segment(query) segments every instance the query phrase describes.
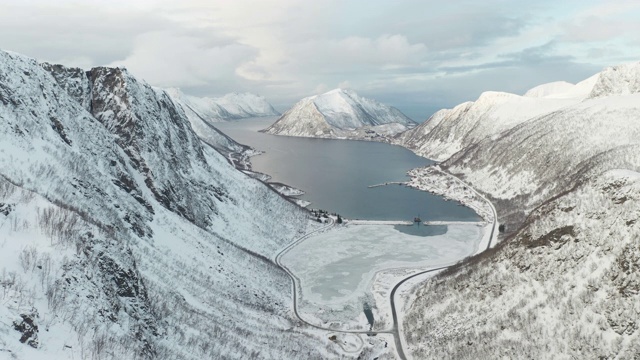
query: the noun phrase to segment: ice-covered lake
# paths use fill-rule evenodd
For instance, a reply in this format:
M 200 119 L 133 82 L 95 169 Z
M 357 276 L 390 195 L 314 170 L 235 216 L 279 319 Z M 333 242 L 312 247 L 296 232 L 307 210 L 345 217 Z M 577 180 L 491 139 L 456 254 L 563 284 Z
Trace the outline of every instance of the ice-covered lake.
M 311 202 L 311 207 L 325 209 L 351 219 L 386 220 L 411 220 L 418 215 L 424 220 L 475 221 L 481 220 L 472 210 L 428 193 L 398 185 L 391 185 L 369 188 L 369 185 L 407 180 L 406 171 L 432 163 L 401 147 L 373 142 L 303 138 L 277 136 L 256 132 L 276 121 L 274 117 L 215 124 L 221 130 L 240 142 L 267 153 L 252 158 L 253 170 L 271 175 L 275 181 L 294 186 L 307 192 L 302 198 Z M 367 320 L 362 312 L 364 304 L 371 305 L 376 316 L 387 316 L 379 324 L 389 326 L 389 313 L 376 308 L 376 295 L 380 302 L 388 303 L 388 287 L 383 290 L 374 286 L 377 273 L 384 270 L 388 281 L 399 281 L 409 268 L 424 268 L 450 265 L 476 252 L 484 230 L 479 225 L 459 225 L 408 227 L 384 225 L 358 225 L 338 226 L 326 232 L 309 238 L 290 249 L 281 260 L 299 280 L 300 287 L 298 309 L 310 321 L 333 322 L 339 326 L 366 326 Z M 390 274 L 389 269 L 403 268 Z
M 462 225 L 449 225 L 421 226 L 419 230 L 415 224 L 408 232 L 405 225 L 352 225 L 335 227 L 326 232 L 309 238 L 294 247 L 282 257 L 281 261 L 298 277 L 301 287 L 299 308 L 313 317 L 326 318 L 317 312 L 333 314 L 325 319 L 337 316 L 352 317 L 362 311 L 362 303 L 371 301 L 372 282 L 376 273 L 381 270 L 411 267 L 436 267 L 448 265 L 475 253 L 482 238 L 483 229 L 480 225 L 464 224 Z

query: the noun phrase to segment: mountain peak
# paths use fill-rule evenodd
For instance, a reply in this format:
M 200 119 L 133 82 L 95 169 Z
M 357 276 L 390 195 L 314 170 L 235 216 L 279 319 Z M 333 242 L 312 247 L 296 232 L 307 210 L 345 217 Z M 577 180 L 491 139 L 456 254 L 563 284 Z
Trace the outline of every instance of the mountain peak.
M 599 72 L 597 79 L 589 96 L 591 98 L 601 97 L 613 95 L 627 95 L 640 92 L 640 62 L 635 62 L 609 67 L 600 73 Z
M 304 98 L 297 103 L 289 110 L 275 123 L 264 131 L 268 133 L 292 136 L 336 138 L 369 138 L 376 135 L 382 137 L 392 135 L 417 125 L 397 109 L 374 100 L 362 97 L 352 90 L 337 88 L 319 95 Z
M 354 95 L 357 96 L 356 92 L 351 89 L 341 88 L 338 88 L 331 90 L 324 93 L 318 96 L 333 94 L 342 94 L 350 96 Z
M 491 104 L 500 103 L 511 99 L 521 97 L 518 95 L 506 92 L 494 91 L 484 91 L 475 102 L 477 104 Z
M 337 89 L 333 89 L 324 93 L 324 94 L 341 93 L 345 93 L 346 91 L 345 89 L 339 88 L 335 88 Z
M 552 96 L 559 93 L 564 93 L 571 90 L 576 85 L 565 81 L 557 81 L 539 85 L 527 91 L 523 96 L 527 97 L 531 97 L 538 98 L 543 97 Z

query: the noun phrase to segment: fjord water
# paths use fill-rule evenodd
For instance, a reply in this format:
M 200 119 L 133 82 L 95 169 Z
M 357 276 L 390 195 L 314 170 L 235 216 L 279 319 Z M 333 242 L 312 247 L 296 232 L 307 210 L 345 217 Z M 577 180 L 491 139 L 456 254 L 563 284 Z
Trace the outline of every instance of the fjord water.
M 368 186 L 382 183 L 408 180 L 406 172 L 413 168 L 429 165 L 432 161 L 420 157 L 401 147 L 377 142 L 287 137 L 260 133 L 257 131 L 266 128 L 275 121 L 278 117 L 267 117 L 242 120 L 232 122 L 216 123 L 216 127 L 237 141 L 250 146 L 265 153 L 252 158 L 253 170 L 273 176 L 271 181 L 284 183 L 305 191 L 305 195 L 300 198 L 311 202 L 310 208 L 318 208 L 337 213 L 347 218 L 375 220 L 411 220 L 419 214 L 423 220 L 460 220 L 471 221 L 480 219 L 471 209 L 425 192 L 398 185 L 391 185 L 369 188 Z

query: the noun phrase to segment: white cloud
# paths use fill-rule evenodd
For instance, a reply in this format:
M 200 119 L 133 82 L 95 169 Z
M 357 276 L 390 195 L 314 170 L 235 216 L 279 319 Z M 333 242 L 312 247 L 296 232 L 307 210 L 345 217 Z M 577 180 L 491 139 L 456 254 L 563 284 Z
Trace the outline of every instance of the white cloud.
M 314 79 L 320 76 L 326 76 L 330 78 L 335 74 L 354 73 L 373 73 L 387 69 L 400 68 L 419 65 L 426 52 L 426 48 L 421 44 L 410 44 L 404 36 L 398 35 L 384 35 L 375 39 L 355 36 L 339 39 L 317 39 L 288 45 L 275 51 L 282 57 L 281 61 L 261 61 L 260 57 L 251 63 L 260 66 L 278 80 L 294 79 Z
M 351 87 L 351 85 L 349 81 L 345 80 L 345 81 L 340 82 L 337 87 L 341 89 L 350 89 Z
M 163 87 L 181 87 L 200 86 L 223 81 L 233 82 L 235 76 L 234 72 L 238 63 L 247 60 L 255 55 L 255 50 L 247 46 L 235 43 L 218 44 L 205 42 L 202 38 L 165 32 L 151 32 L 138 35 L 135 40 L 132 53 L 124 59 L 115 62 L 109 65 L 116 66 L 125 66 L 129 71 L 155 85 Z
M 604 18 L 596 16 L 591 16 L 575 20 L 565 25 L 565 32 L 563 36 L 563 40 L 574 42 L 603 42 L 618 38 L 626 38 L 629 36 L 636 36 L 640 31 L 640 24 L 636 19 L 631 20 L 616 18 Z
M 402 109 L 405 104 L 417 109 L 424 98 L 430 110 L 436 101 L 447 107 L 454 101 L 475 98 L 481 90 L 519 89 L 517 82 L 529 85 L 538 78 L 546 80 L 574 80 L 583 73 L 626 59 L 638 58 L 640 3 L 620 0 L 603 1 L 543 0 L 523 6 L 519 3 L 499 0 L 441 2 L 433 0 L 410 0 L 394 2 L 324 0 L 320 1 L 281 0 L 245 1 L 209 0 L 87 0 L 80 3 L 73 0 L 43 0 L 9 1 L 0 3 L 0 47 L 47 60 L 85 67 L 108 64 L 121 65 L 155 85 L 180 87 L 197 95 L 220 95 L 228 91 L 254 91 L 284 108 L 303 97 L 339 86 L 347 86 Z M 455 76 L 445 74 L 444 68 L 458 68 Z M 518 54 L 505 60 L 504 54 Z M 538 47 L 539 52 L 526 51 Z M 553 42 L 551 47 L 539 46 Z

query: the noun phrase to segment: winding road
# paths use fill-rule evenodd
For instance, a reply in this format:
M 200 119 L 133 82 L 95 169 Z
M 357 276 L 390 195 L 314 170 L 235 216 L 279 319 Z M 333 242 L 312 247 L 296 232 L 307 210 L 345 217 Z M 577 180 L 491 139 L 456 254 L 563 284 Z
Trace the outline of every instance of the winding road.
M 307 325 L 319 329 L 339 333 L 366 335 L 387 334 L 393 335 L 398 355 L 402 360 L 407 359 L 403 349 L 402 337 L 400 333 L 400 324 L 398 320 L 398 313 L 395 302 L 395 294 L 400 287 L 409 280 L 421 275 L 446 269 L 452 265 L 425 270 L 407 277 L 398 282 L 392 289 L 390 296 L 390 305 L 392 313 L 393 326 L 391 330 L 371 331 L 334 329 L 317 325 L 310 322 L 302 318 L 298 311 L 297 300 L 297 284 L 299 280 L 281 261 L 282 256 L 292 248 L 310 236 L 330 228 L 334 225 L 334 220 L 330 218 L 328 224 L 318 228 L 300 237 L 279 252 L 275 258 L 275 263 L 287 273 L 292 280 L 293 308 L 296 317 L 303 323 Z M 468 184 L 457 177 L 437 169 L 442 173 L 453 178 L 460 183 L 472 190 L 478 196 L 487 202 L 491 207 L 493 214 L 493 224 L 488 242 L 485 250 L 490 248 L 492 243 L 497 226 L 497 213 L 492 203 L 485 197 Z M 339 344 L 345 352 L 352 353 L 359 352 L 362 348 L 363 341 L 357 350 L 348 351 L 340 344 Z
M 397 350 L 399 357 L 404 360 L 406 359 L 406 355 L 404 354 L 398 319 L 395 303 L 395 294 L 399 287 L 407 281 L 418 276 L 428 273 L 443 270 L 451 266 L 442 266 L 444 267 L 435 268 L 419 272 L 403 279 L 393 287 L 390 297 L 390 305 L 391 305 L 394 328 L 398 336 L 394 336 Z M 453 178 L 464 186 L 468 187 L 470 189 L 478 196 L 487 202 L 491 208 L 493 213 L 493 223 L 488 243 L 484 250 L 490 249 L 497 226 L 497 213 L 492 203 L 484 196 L 468 184 L 457 177 L 442 171 L 443 170 L 437 169 L 442 173 Z

